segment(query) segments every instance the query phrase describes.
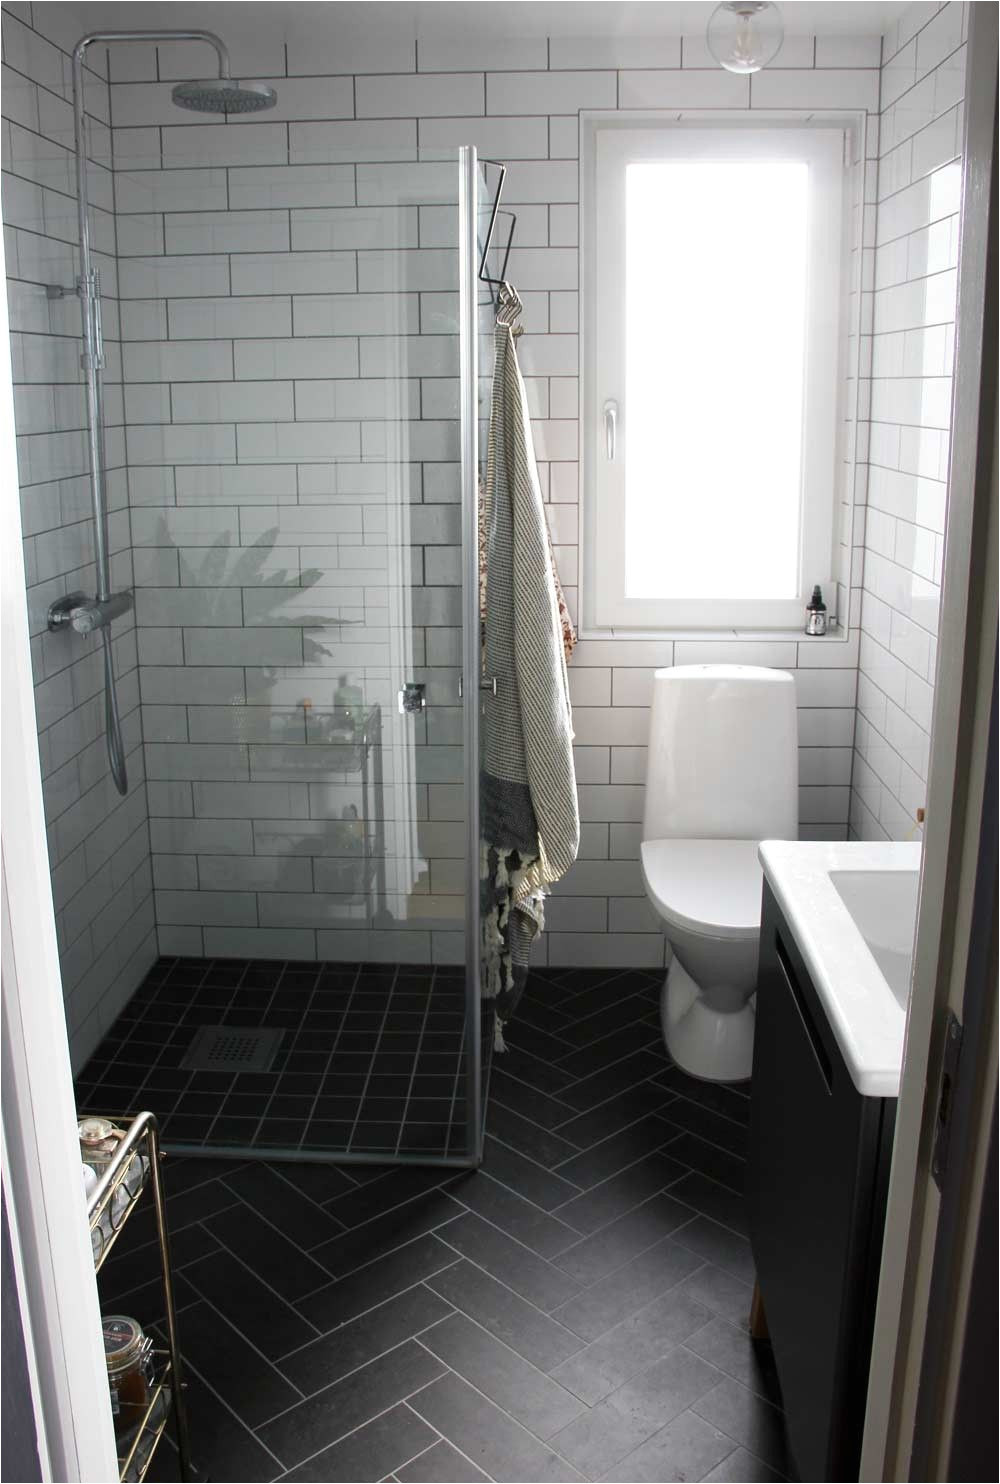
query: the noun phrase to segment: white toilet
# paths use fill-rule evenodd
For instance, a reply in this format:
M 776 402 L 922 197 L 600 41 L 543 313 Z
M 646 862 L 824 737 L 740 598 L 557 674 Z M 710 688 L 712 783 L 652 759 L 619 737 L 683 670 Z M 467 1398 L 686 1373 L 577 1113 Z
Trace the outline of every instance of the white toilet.
M 679 1068 L 701 1079 L 724 1081 L 744 1080 L 751 1075 L 762 884 L 756 846 L 763 839 L 795 839 L 798 833 L 798 744 L 794 680 L 787 672 L 741 665 L 693 665 L 667 668 L 655 672 L 648 750 L 641 858 L 645 887 L 674 953 L 661 996 L 661 1019 L 668 1052 Z

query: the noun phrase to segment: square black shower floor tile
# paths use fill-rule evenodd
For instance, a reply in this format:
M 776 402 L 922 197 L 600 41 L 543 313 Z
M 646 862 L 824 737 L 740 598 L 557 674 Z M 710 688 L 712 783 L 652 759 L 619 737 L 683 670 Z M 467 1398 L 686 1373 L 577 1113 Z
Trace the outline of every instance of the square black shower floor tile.
M 462 1113 L 464 1088 L 455 1089 L 463 1064 L 464 1018 L 462 978 L 431 967 L 172 958 L 157 962 L 79 1077 L 78 1097 L 81 1108 L 115 1112 L 150 1106 L 164 1121 L 164 1140 L 169 1146 L 194 1149 L 220 1146 L 254 1152 L 297 1150 L 310 1158 L 345 1153 L 383 1159 L 402 1152 L 412 1157 L 462 1153 L 455 1121 Z M 190 1071 L 179 1066 L 199 1026 L 218 1025 L 274 1028 L 283 1033 L 270 1072 Z

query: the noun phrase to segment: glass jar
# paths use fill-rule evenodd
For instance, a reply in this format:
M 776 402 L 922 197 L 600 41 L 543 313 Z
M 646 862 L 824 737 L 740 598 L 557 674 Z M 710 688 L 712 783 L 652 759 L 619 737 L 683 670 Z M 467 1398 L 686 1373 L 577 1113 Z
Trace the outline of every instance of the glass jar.
M 141 1423 L 151 1399 L 153 1374 L 152 1355 L 152 1342 L 144 1333 L 137 1321 L 125 1315 L 107 1315 L 101 1319 L 116 1439 L 121 1443 Z
M 79 1121 L 78 1128 L 82 1160 L 101 1175 L 113 1158 L 124 1135 L 124 1131 L 109 1120 L 95 1117 L 89 1117 Z

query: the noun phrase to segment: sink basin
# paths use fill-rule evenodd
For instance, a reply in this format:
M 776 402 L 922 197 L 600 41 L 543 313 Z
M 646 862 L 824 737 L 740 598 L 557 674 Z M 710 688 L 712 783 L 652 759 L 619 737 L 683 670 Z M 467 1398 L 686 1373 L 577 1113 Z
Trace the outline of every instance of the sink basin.
M 857 927 L 901 1008 L 905 1011 L 908 1007 L 919 876 L 917 870 L 895 871 L 831 870 L 830 879 Z
M 855 1086 L 864 1096 L 897 1097 L 909 996 L 921 850 L 916 842 L 813 842 L 765 841 L 758 847 L 764 874 L 799 948 Z

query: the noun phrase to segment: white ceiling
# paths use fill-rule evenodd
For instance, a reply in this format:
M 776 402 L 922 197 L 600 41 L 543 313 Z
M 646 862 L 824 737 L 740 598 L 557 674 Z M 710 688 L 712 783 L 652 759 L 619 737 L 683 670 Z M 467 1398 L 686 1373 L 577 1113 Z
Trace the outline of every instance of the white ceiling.
M 314 23 L 317 10 L 328 10 L 331 25 L 347 32 L 384 32 L 417 36 L 584 36 L 701 34 L 714 7 L 714 0 L 549 0 L 322 0 L 251 3 L 235 0 L 125 0 L 86 0 L 59 8 L 77 12 L 84 27 L 133 26 L 147 28 L 189 26 L 232 28 L 237 17 L 259 31 L 282 35 L 307 16 Z M 887 0 L 789 0 L 781 5 L 787 35 L 880 35 L 906 8 L 906 3 L 891 3 Z

